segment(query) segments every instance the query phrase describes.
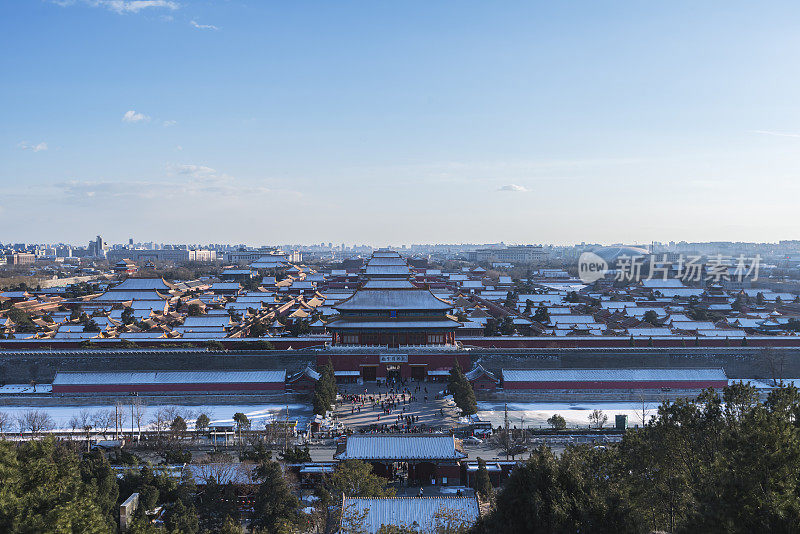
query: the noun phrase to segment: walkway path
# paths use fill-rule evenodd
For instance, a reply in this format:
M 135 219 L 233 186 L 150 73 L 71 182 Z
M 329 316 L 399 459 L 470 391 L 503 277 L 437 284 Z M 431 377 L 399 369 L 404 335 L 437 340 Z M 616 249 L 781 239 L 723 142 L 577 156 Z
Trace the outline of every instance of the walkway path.
M 447 387 L 442 383 L 408 381 L 407 385 L 401 387 L 401 391 L 407 388 L 415 398 L 409 401 L 408 393 L 404 404 L 401 394 L 394 394 L 395 407 L 388 416 L 382 409 L 380 403 L 391 399 L 390 389 L 384 386 L 378 386 L 374 383 L 362 385 L 342 385 L 339 389 L 344 394 L 363 396 L 363 401 L 355 403 L 347 400 L 337 407 L 336 413 L 340 421 L 349 427 L 354 429 L 375 424 L 393 425 L 398 423 L 397 416 L 412 416 L 418 418 L 414 425 L 425 425 L 438 429 L 448 429 L 458 425 L 458 412 L 453 403 L 435 397 Z M 376 406 L 369 400 L 370 395 L 377 404 Z M 400 424 L 405 424 L 404 419 Z

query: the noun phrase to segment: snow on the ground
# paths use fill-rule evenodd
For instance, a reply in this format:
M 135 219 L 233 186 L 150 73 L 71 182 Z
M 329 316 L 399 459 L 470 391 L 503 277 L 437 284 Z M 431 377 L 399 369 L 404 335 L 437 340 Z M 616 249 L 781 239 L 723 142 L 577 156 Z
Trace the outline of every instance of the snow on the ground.
M 642 421 L 642 402 L 614 402 L 566 403 L 538 402 L 536 403 L 508 403 L 509 424 L 518 427 L 548 427 L 547 420 L 555 414 L 561 415 L 571 427 L 577 426 L 586 427 L 589 423 L 588 416 L 595 409 L 601 410 L 608 418 L 607 426 L 614 426 L 614 416 L 618 414 L 628 415 L 628 426 L 640 425 Z M 478 415 L 481 420 L 490 421 L 494 427 L 504 425 L 504 404 L 492 402 L 478 402 Z M 645 403 L 645 417 L 648 419 L 657 413 L 658 402 Z
M 37 384 L 36 386 L 32 386 L 29 384 L 7 384 L 0 387 L 0 394 L 43 394 L 52 392 L 52 385 L 48 384 Z
M 259 428 L 264 422 L 275 418 L 283 420 L 286 416 L 287 404 L 268 404 L 266 405 L 208 405 L 194 406 L 172 405 L 156 405 L 144 407 L 145 413 L 143 421 L 148 426 L 158 410 L 165 408 L 175 408 L 175 413 L 182 415 L 186 420 L 189 429 L 193 429 L 195 420 L 199 414 L 206 414 L 211 420 L 211 424 L 233 424 L 233 414 L 240 412 L 245 414 L 251 422 L 253 428 Z M 113 422 L 114 406 L 104 405 L 91 405 L 87 406 L 48 406 L 44 407 L 28 406 L 10 406 L 0 407 L 0 412 L 7 413 L 13 421 L 26 412 L 34 410 L 45 412 L 52 418 L 57 430 L 72 430 L 70 420 L 85 410 L 90 414 L 96 414 L 100 412 L 111 412 Z M 289 418 L 305 424 L 311 416 L 312 408 L 302 404 L 288 404 Z M 124 429 L 131 430 L 131 404 L 121 405 Z

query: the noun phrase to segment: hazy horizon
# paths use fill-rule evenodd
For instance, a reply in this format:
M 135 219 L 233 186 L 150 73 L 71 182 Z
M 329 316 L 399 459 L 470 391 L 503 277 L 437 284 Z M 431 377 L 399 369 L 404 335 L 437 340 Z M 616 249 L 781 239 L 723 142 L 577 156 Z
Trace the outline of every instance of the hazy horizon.
M 2 129 L 0 144 L 0 241 L 85 243 L 99 233 L 109 242 L 150 241 L 169 243 L 465 243 L 623 243 L 727 241 L 772 242 L 800 237 L 800 222 L 794 201 L 800 187 L 800 108 L 795 90 L 800 79 L 800 5 L 791 2 L 703 4 L 679 1 L 666 4 L 508 2 L 499 5 L 468 1 L 382 3 L 366 2 L 257 3 L 155 0 L 30 0 L 0 4 Z

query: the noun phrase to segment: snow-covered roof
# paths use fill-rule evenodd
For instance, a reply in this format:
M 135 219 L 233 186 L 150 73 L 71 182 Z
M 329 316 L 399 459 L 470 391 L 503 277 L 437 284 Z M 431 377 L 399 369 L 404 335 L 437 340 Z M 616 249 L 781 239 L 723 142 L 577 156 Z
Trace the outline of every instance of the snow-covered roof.
M 672 335 L 672 331 L 668 328 L 652 328 L 642 327 L 640 328 L 628 328 L 627 331 L 628 334 L 635 337 L 644 337 L 667 336 Z
M 551 324 L 568 325 L 573 324 L 592 323 L 596 322 L 593 316 L 589 315 L 559 315 L 555 317 L 551 316 Z
M 354 435 L 348 436 L 345 451 L 335 457 L 339 459 L 388 460 L 456 459 L 461 459 L 467 456 L 456 449 L 455 437 L 448 435 L 391 434 L 363 435 Z
M 210 384 L 225 383 L 269 383 L 285 381 L 285 371 L 261 370 L 251 370 L 235 371 L 231 370 L 219 371 L 123 371 L 101 372 L 57 372 L 52 385 L 127 384 L 195 384 L 206 383 Z
M 672 321 L 671 325 L 674 329 L 691 331 L 698 330 L 711 330 L 716 328 L 715 323 L 708 321 Z
M 401 279 L 370 279 L 361 287 L 364 289 L 412 289 L 416 287 L 409 280 Z
M 231 291 L 229 290 L 237 291 L 241 288 L 240 284 L 235 282 L 231 283 L 221 282 L 212 284 L 211 289 L 213 291 Z
M 655 278 L 651 279 L 642 280 L 641 284 L 645 288 L 653 289 L 668 288 L 681 288 L 686 287 L 680 279 L 671 278 L 663 279 Z
M 719 368 L 649 369 L 626 369 L 502 369 L 503 382 L 587 382 L 630 381 L 634 382 L 653 381 L 723 381 L 727 380 L 724 370 Z
M 714 329 L 702 330 L 698 330 L 697 332 L 699 336 L 712 337 L 732 337 L 736 338 L 743 337 L 747 334 L 743 330 L 737 329 L 724 329 L 716 328 Z
M 440 320 L 419 320 L 391 319 L 383 321 L 355 320 L 349 320 L 344 317 L 340 317 L 328 323 L 328 328 L 333 329 L 359 328 L 364 329 L 379 329 L 383 328 L 392 329 L 426 329 L 447 328 L 452 329 L 460 327 L 460 323 L 447 317 Z
M 430 497 L 356 498 L 345 498 L 344 503 L 345 509 L 359 515 L 366 514 L 362 522 L 365 532 L 372 534 L 378 532 L 383 525 L 406 526 L 415 525 L 415 531 L 422 532 L 435 532 L 440 523 L 442 517 L 456 517 L 467 525 L 473 524 L 479 518 L 479 505 L 475 496 L 434 496 Z
M 202 327 L 218 327 L 222 328 L 231 324 L 231 320 L 228 314 L 224 315 L 209 315 L 189 316 L 185 318 L 183 325 L 186 329 Z
M 163 292 L 167 292 L 174 287 L 162 278 L 127 278 L 127 279 L 110 289 L 116 291 L 150 291 L 148 290 Z
M 338 303 L 333 307 L 341 311 L 346 310 L 448 310 L 452 308 L 452 303 L 440 299 L 427 290 L 423 289 L 363 289 L 358 291 L 350 298 Z
M 410 275 L 410 268 L 404 264 L 402 265 L 369 265 L 365 268 L 364 272 L 366 276 L 389 276 L 406 277 Z
M 699 296 L 703 294 L 706 290 L 699 288 L 655 288 L 654 290 L 659 292 L 663 297 L 670 298 L 688 298 L 694 296 Z

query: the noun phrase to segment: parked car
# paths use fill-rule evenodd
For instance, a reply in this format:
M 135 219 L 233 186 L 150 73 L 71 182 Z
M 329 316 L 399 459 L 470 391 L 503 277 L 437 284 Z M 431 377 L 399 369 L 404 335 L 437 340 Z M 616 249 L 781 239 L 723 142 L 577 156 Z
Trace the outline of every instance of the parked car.
M 484 439 L 492 435 L 492 430 L 490 429 L 484 429 L 480 428 L 482 429 L 475 429 L 473 434 L 477 437 L 484 438 Z

